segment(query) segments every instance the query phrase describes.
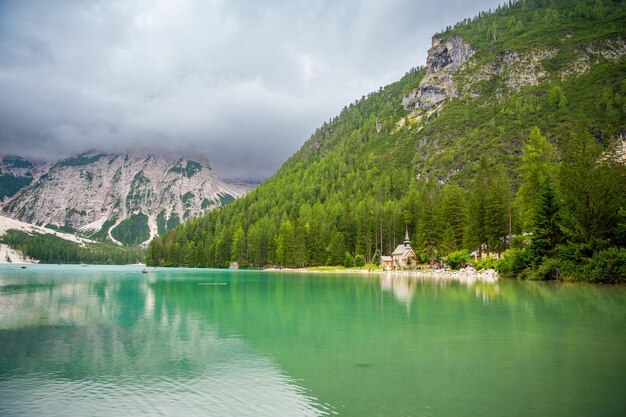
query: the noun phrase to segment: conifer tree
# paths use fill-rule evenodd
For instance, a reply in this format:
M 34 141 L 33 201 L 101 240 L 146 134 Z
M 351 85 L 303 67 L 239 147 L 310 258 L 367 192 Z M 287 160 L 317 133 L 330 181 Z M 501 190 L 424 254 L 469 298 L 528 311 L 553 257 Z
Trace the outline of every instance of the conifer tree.
M 371 261 L 374 265 L 380 265 L 381 263 L 381 257 L 380 252 L 377 248 L 376 251 L 375 251 Z
M 532 226 L 533 218 L 533 210 L 537 204 L 541 187 L 546 179 L 554 176 L 556 164 L 556 153 L 554 148 L 542 134 L 539 128 L 533 127 L 523 149 L 522 162 L 519 170 L 522 182 L 516 196 L 516 201 L 520 214 L 523 229 L 528 230 Z
M 508 201 L 509 186 L 508 179 L 501 167 L 490 167 L 485 159 L 483 159 L 476 174 L 469 203 L 464 244 L 467 249 L 476 249 L 485 243 L 489 251 L 501 252 L 505 247 L 506 243 L 505 239 L 508 233 Z
M 561 230 L 560 204 L 553 187 L 552 181 L 548 179 L 541 186 L 538 203 L 534 211 L 533 228 L 531 240 L 531 256 L 535 265 L 540 264 L 543 258 L 553 256 L 556 246 L 563 242 L 563 234 Z
M 577 245 L 584 255 L 589 256 L 594 252 L 605 248 L 611 244 L 615 237 L 619 220 L 619 211 L 626 199 L 625 191 L 626 187 L 623 164 L 614 160 L 610 156 L 611 152 L 607 152 L 595 142 L 593 137 L 587 133 L 583 132 L 575 135 L 564 149 L 559 176 L 560 188 L 563 204 L 563 228 L 570 243 Z
M 466 193 L 462 188 L 452 185 L 446 185 L 443 189 L 441 204 L 439 212 L 440 216 L 440 223 L 443 229 L 443 240 L 445 244 L 442 241 L 442 251 L 445 253 L 461 249 L 463 241 L 463 235 L 465 227 L 466 217 Z
M 241 266 L 247 265 L 246 252 L 246 243 L 245 234 L 243 229 L 240 225 L 235 231 L 232 239 L 231 250 L 231 261 L 235 261 Z
M 509 232 L 509 227 L 508 204 L 510 188 L 508 180 L 501 166 L 492 169 L 488 178 L 488 186 L 485 198 L 484 229 L 489 252 L 502 252 L 506 247 L 506 238 Z
M 464 239 L 464 246 L 469 249 L 476 249 L 486 242 L 485 219 L 485 198 L 488 187 L 488 168 L 485 160 L 481 160 L 479 169 L 474 177 L 473 185 L 471 191 L 467 214 L 467 218 Z
M 345 253 L 343 265 L 347 268 L 350 268 L 354 266 L 354 259 L 350 253 L 346 251 Z
M 418 236 L 417 246 L 419 251 L 430 256 L 434 256 L 434 254 L 439 245 L 442 234 L 440 224 L 440 219 L 438 215 L 439 197 L 439 189 L 437 185 L 433 180 L 425 184 L 424 191 L 422 195 L 422 202 L 418 224 L 417 236 Z

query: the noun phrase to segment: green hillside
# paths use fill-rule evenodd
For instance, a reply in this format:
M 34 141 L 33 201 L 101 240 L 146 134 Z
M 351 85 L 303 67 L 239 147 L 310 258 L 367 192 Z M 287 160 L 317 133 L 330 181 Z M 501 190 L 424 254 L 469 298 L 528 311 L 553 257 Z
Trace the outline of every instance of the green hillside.
M 28 233 L 16 230 L 8 230 L 5 235 L 0 237 L 1 242 L 21 252 L 25 257 L 37 260 L 43 263 L 54 264 L 76 264 L 80 263 L 113 265 L 137 263 L 141 261 L 145 253 L 140 247 L 121 247 L 112 244 L 98 242 L 82 244 L 66 240 L 52 234 Z
M 370 261 L 393 250 L 408 229 L 414 247 L 424 262 L 460 250 L 473 251 L 483 244 L 493 253 L 507 250 L 508 261 L 498 266 L 513 274 L 533 270 L 535 276 L 554 277 L 584 274 L 601 264 L 602 252 L 614 246 L 624 259 L 626 190 L 621 137 L 626 137 L 626 1 L 538 0 L 516 2 L 459 23 L 434 36 L 459 50 L 467 49 L 469 58 L 455 67 L 447 64 L 452 53 L 429 57 L 429 66 L 410 70 L 401 80 L 357 100 L 320 128 L 275 174 L 247 196 L 156 238 L 147 249 L 147 262 L 154 265 L 224 267 L 234 260 L 245 266 L 285 265 L 292 266 L 344 264 L 358 254 Z M 433 105 L 418 100 L 439 95 L 447 96 Z M 557 255 L 563 262 L 558 266 L 548 264 Z M 521 236 L 523 232 L 533 232 L 533 238 Z

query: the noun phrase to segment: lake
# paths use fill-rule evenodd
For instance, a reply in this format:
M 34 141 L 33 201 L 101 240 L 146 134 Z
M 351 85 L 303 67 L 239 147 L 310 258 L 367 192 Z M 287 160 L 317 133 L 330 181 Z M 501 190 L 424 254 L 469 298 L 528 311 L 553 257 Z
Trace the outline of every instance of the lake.
M 72 266 L 29 265 L 25 270 L 16 265 L 0 266 L 0 416 L 123 416 L 148 415 L 273 416 L 339 415 L 344 416 L 596 416 L 626 416 L 626 286 L 595 286 L 580 284 L 501 281 L 495 284 L 478 283 L 473 285 L 389 275 L 301 274 L 238 270 L 158 269 L 142 275 L 140 267 Z

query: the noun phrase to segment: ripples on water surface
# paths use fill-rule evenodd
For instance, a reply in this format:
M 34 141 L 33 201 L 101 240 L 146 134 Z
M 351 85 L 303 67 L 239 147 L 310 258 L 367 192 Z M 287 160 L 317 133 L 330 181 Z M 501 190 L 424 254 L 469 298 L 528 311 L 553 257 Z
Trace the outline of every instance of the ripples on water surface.
M 161 270 L 141 274 L 138 267 L 29 266 L 26 270 L 12 265 L 0 266 L 0 416 L 78 416 L 179 415 L 241 416 L 376 415 L 390 416 L 561 415 L 626 415 L 626 289 L 619 287 L 512 282 L 469 285 L 405 277 L 267 273 L 255 271 Z

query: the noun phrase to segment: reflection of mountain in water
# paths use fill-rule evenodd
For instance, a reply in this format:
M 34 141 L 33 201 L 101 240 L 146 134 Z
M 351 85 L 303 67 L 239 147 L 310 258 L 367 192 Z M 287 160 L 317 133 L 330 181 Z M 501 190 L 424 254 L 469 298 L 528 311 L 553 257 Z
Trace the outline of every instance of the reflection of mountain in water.
M 0 306 L 5 313 L 0 318 L 0 368 L 2 375 L 17 375 L 27 371 L 63 381 L 77 382 L 77 388 L 110 380 L 131 393 L 139 385 L 149 387 L 143 395 L 158 404 L 157 391 L 173 400 L 177 391 L 193 405 L 207 395 L 212 402 L 219 394 L 230 407 L 252 402 L 292 407 L 290 415 L 323 413 L 322 404 L 348 415 L 400 415 L 407 412 L 450 415 L 457 410 L 445 392 L 454 392 L 456 401 L 466 404 L 466 415 L 477 415 L 485 406 L 498 415 L 512 409 L 527 410 L 530 403 L 543 410 L 575 404 L 580 395 L 575 389 L 545 403 L 538 399 L 547 387 L 536 381 L 538 375 L 559 375 L 565 378 L 580 378 L 587 367 L 554 368 L 557 363 L 587 363 L 577 350 L 568 350 L 567 335 L 580 339 L 593 330 L 594 335 L 611 323 L 603 319 L 590 327 L 576 326 L 581 310 L 587 319 L 591 316 L 613 317 L 623 305 L 623 299 L 604 291 L 516 282 L 474 286 L 409 277 L 264 274 L 259 272 L 244 272 L 176 270 L 130 275 L 99 275 L 96 267 L 74 279 L 37 279 L 11 282 L 0 278 Z M 603 393 L 587 393 L 600 398 L 618 394 L 604 386 Z M 520 380 L 535 381 L 522 392 L 516 389 Z M 227 285 L 200 285 L 211 281 L 227 282 Z M 242 401 L 232 404 L 233 395 L 241 396 Z M 252 414 L 270 414 L 264 409 Z
M 133 410 L 154 414 L 181 415 L 203 413 L 213 415 L 249 414 L 258 415 L 319 415 L 321 408 L 288 376 L 281 371 L 270 358 L 262 354 L 239 337 L 221 332 L 218 323 L 205 320 L 197 314 L 179 307 L 169 308 L 146 282 L 135 280 L 88 280 L 22 285 L 0 280 L 0 307 L 3 313 L 0 322 L 0 416 L 21 411 L 30 414 L 45 407 L 47 415 L 68 415 L 68 404 L 72 404 L 71 413 L 78 415 L 126 415 Z

